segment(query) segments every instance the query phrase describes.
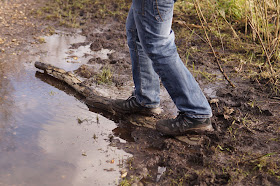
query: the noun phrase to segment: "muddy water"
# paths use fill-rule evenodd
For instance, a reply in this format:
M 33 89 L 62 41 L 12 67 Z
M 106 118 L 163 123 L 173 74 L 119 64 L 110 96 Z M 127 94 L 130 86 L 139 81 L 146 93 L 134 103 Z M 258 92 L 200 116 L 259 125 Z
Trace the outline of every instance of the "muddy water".
M 36 71 L 34 65 L 34 61 L 38 60 L 50 63 L 68 70 L 76 69 L 82 63 L 86 63 L 88 55 L 84 56 L 85 52 L 91 55 L 100 55 L 106 57 L 110 51 L 103 50 L 98 53 L 91 53 L 88 45 L 77 49 L 69 49 L 70 44 L 84 41 L 85 37 L 78 35 L 68 35 L 60 33 L 45 38 L 46 43 L 39 45 L 31 45 L 27 52 L 21 54 L 15 57 L 13 64 L 7 70 L 7 66 L 0 65 L 0 172 L 0 185 L 115 185 L 119 179 L 121 170 L 124 162 L 130 155 L 109 145 L 109 139 L 113 134 L 112 130 L 116 130 L 117 126 L 114 122 L 107 119 L 96 113 L 90 112 L 86 106 L 78 99 L 82 99 L 63 84 Z

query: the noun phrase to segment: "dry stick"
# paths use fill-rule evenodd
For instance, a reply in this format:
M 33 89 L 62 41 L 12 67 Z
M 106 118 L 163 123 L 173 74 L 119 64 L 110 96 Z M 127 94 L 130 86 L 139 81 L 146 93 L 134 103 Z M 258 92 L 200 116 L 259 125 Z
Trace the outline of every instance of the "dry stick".
M 219 69 L 224 76 L 231 86 L 235 88 L 236 86 L 231 82 L 226 74 L 223 69 L 219 61 L 219 57 L 216 54 L 211 42 L 209 38 L 205 27 L 201 18 L 201 15 L 206 23 L 207 25 L 207 23 L 203 15 L 203 13 L 202 13 L 199 5 L 197 1 L 196 3 L 195 0 L 193 0 L 196 10 L 196 11 L 198 15 L 204 31 L 206 38 L 214 56 L 218 65 Z
M 173 22 L 180 24 L 178 25 L 183 25 L 184 26 L 190 30 L 192 32 L 204 42 L 207 43 L 207 41 L 206 41 L 199 35 L 193 30 L 195 29 L 191 29 L 189 25 L 185 22 L 183 21 L 177 20 Z
M 248 28 L 248 22 L 247 17 L 248 11 L 247 7 L 248 9 L 247 5 L 248 5 L 246 0 L 245 5 L 245 35 L 247 35 L 248 30 L 247 26 Z
M 207 43 L 207 41 L 206 41 L 199 35 L 193 30 L 195 29 L 192 30 L 188 25 L 184 25 L 197 36 L 204 42 Z
M 269 28 L 268 17 L 267 13 L 268 9 L 267 8 L 267 4 L 265 0 L 263 0 L 263 4 L 264 10 L 263 8 L 264 14 L 263 12 L 264 16 L 263 14 L 264 17 L 262 17 L 265 29 L 263 30 L 265 30 L 264 37 L 265 35 L 265 40 L 268 45 L 267 50 L 268 50 L 270 54 L 269 56 L 271 60 L 271 54 L 273 53 L 272 48 L 273 50 L 273 46 L 271 44 L 271 38 L 269 32 Z
M 224 54 L 225 51 L 224 46 L 221 34 L 219 26 L 216 15 L 214 13 L 214 16 L 217 27 L 219 34 L 220 39 L 223 51 Z
M 248 159 L 243 161 L 243 163 L 250 161 L 258 160 L 259 159 L 269 156 L 280 154 L 280 152 L 273 152 L 271 153 L 270 153 L 263 155 L 253 158 Z
M 267 60 L 269 64 L 272 75 L 276 74 L 275 73 L 275 71 L 273 69 L 270 59 L 270 55 L 269 55 L 267 50 L 259 33 L 254 26 L 250 19 L 247 20 L 249 20 L 249 24 L 251 27 L 256 33 L 261 43 L 261 45 L 264 51 L 267 58 Z
M 252 18 L 252 22 L 253 20 L 253 16 L 254 18 L 253 13 L 255 10 L 255 8 L 251 8 L 253 7 L 251 6 L 255 7 L 254 4 L 252 5 L 250 0 L 249 2 L 250 14 L 252 15 L 250 15 Z M 256 34 L 254 30 L 252 32 L 252 39 L 254 42 L 256 38 Z
M 276 39 L 275 37 L 276 40 L 274 45 L 273 46 L 271 52 L 270 50 L 269 58 L 271 59 L 273 54 L 277 51 L 280 39 L 280 34 Z
M 279 34 L 280 30 L 279 26 L 280 14 L 280 9 L 279 0 L 276 0 L 276 10 L 277 12 L 276 25 L 275 38 L 278 38 L 276 52 L 279 50 L 278 47 L 279 43 L 280 33 Z
M 232 26 L 227 20 L 225 16 L 221 14 L 221 13 L 218 9 L 216 5 L 215 8 L 216 12 L 218 12 L 218 13 L 224 20 L 230 28 L 232 30 L 234 37 L 238 39 L 240 42 L 240 38 Z M 204 20 L 206 23 L 208 22 L 204 19 Z
M 264 32 L 264 36 L 265 42 L 269 45 L 270 43 L 270 41 L 268 31 L 268 25 L 267 12 L 267 8 L 265 0 L 262 0 L 262 7 L 263 5 L 262 12 L 263 10 L 262 18 L 261 16 Z M 267 50 L 268 49 L 269 51 L 270 47 L 271 46 L 268 46 Z
M 280 13 L 279 8 L 280 10 L 279 1 L 280 0 L 276 0 L 276 10 L 277 12 L 276 25 L 275 38 L 277 38 L 279 33 L 279 20 L 280 14 L 279 16 Z
M 267 43 L 270 44 L 271 42 L 271 40 L 269 32 L 269 28 L 268 17 L 267 13 L 268 11 L 267 4 L 264 0 L 264 5 L 265 11 L 264 9 L 265 13 L 265 19 L 266 33 L 267 37 L 266 35 L 267 39 Z M 272 47 L 270 46 L 269 46 L 270 48 Z

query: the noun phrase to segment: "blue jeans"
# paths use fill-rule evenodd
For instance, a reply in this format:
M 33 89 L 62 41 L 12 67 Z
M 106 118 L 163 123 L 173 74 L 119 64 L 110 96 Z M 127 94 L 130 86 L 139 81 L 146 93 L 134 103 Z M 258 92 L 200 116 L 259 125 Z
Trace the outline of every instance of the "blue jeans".
M 128 15 L 126 24 L 127 38 L 132 64 L 133 79 L 135 86 L 135 91 L 134 93 L 139 103 L 143 106 L 151 108 L 159 107 L 160 101 L 160 79 L 180 112 L 181 111 L 185 113 L 187 117 L 196 118 L 208 118 L 212 116 L 212 110 L 207 100 L 193 76 L 185 66 L 179 57 L 175 43 L 175 36 L 173 30 L 171 29 L 173 13 L 174 0 L 132 0 L 133 2 Z

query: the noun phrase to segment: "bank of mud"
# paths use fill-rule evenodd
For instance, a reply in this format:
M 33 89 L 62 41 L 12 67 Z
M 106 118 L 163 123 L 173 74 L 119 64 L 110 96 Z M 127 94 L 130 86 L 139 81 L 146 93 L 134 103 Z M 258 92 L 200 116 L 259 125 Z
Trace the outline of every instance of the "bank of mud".
M 126 161 L 126 168 L 120 173 L 123 177 L 119 184 L 156 185 L 251 185 L 280 185 L 279 143 L 280 137 L 279 96 L 268 87 L 255 79 L 245 78 L 245 71 L 238 74 L 233 70 L 235 66 L 234 61 L 226 64 L 225 71 L 229 73 L 233 82 L 237 87 L 233 88 L 224 80 L 217 67 L 206 43 L 202 42 L 198 36 L 192 36 L 190 42 L 178 37 L 177 42 L 180 54 L 185 60 L 185 48 L 191 49 L 194 54 L 189 56 L 188 67 L 196 77 L 211 104 L 213 111 L 212 123 L 215 131 L 201 134 L 191 133 L 187 135 L 191 141 L 183 142 L 171 137 L 163 136 L 154 129 L 131 124 L 120 118 L 114 118 L 119 128 L 112 130 L 114 135 L 109 138 L 110 144 L 134 156 Z M 106 49 L 112 51 L 104 58 L 99 56 L 89 55 L 89 59 L 76 71 L 76 75 L 83 79 L 85 84 L 97 90 L 103 95 L 113 98 L 127 98 L 133 89 L 131 66 L 128 49 L 126 44 L 125 23 L 123 19 L 111 17 L 100 18 L 99 16 L 90 18 L 82 28 L 81 34 L 86 37 L 85 41 L 72 44 L 70 48 L 74 50 L 87 46 L 93 51 L 97 52 Z M 166 117 L 175 117 L 176 109 L 162 86 L 162 105 Z M 214 73 L 217 78 L 213 81 L 208 81 L 198 70 Z M 47 22 L 39 19 L 38 24 L 45 23 L 56 29 L 57 22 Z M 174 23 L 175 34 L 180 33 L 181 26 Z M 108 118 L 113 118 L 110 114 L 104 113 L 94 110 Z M 224 56 L 236 51 L 228 49 Z M 25 35 L 29 37 L 29 33 L 25 31 Z M 41 28 L 51 28 L 47 26 Z
M 183 47 L 200 49 L 189 58 L 188 66 L 196 77 L 211 104 L 214 114 L 212 121 L 215 131 L 202 134 L 188 134 L 189 139 L 193 139 L 198 143 L 183 142 L 173 138 L 163 136 L 153 129 L 131 125 L 124 122 L 119 122 L 119 126 L 125 130 L 129 127 L 129 134 L 134 140 L 123 143 L 117 140 L 112 140 L 112 144 L 132 154 L 133 158 L 128 161 L 128 174 L 121 184 L 130 184 L 134 183 L 148 185 L 221 185 L 227 184 L 238 185 L 254 184 L 259 185 L 280 185 L 279 139 L 280 126 L 279 121 L 279 95 L 268 87 L 252 78 L 244 78 L 242 71 L 239 75 L 233 70 L 235 66 L 234 61 L 225 65 L 225 71 L 231 75 L 231 81 L 235 84 L 236 88 L 231 87 L 223 78 L 207 45 L 198 36 L 192 36 L 192 40 L 187 43 L 183 40 L 177 39 L 180 55 L 185 59 Z M 110 55 L 108 60 L 92 59 L 88 62 L 99 63 L 111 69 L 113 74 L 112 83 L 109 87 L 117 87 L 121 93 L 122 88 L 131 81 L 131 70 L 128 51 L 125 36 L 125 22 L 109 18 L 105 19 L 103 33 L 91 33 L 96 27 L 95 23 L 100 21 L 93 18 L 90 23 L 83 29 L 83 33 L 91 44 L 91 50 L 98 50 L 108 48 L 117 51 Z M 167 95 L 162 100 L 162 106 L 166 115 L 173 116 L 177 113 L 170 99 Z M 209 81 L 196 73 L 196 69 L 213 73 L 217 77 L 215 81 Z M 180 31 L 180 26 L 175 22 L 174 27 L 175 33 Z M 224 52 L 224 56 L 236 51 L 228 50 Z M 95 84 L 96 80 L 92 79 L 86 81 L 91 81 Z M 123 94 L 117 97 L 124 97 L 129 95 Z M 195 69 L 191 68 L 194 63 Z

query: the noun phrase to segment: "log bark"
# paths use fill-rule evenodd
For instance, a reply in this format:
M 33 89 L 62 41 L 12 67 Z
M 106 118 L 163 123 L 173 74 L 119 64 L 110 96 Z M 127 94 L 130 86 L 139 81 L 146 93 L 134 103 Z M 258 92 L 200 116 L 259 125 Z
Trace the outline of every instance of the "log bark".
M 52 65 L 40 62 L 35 62 L 35 67 L 39 69 L 44 71 L 47 74 L 66 83 L 67 84 L 71 87 L 78 93 L 85 97 L 85 103 L 90 107 L 110 113 L 116 117 L 118 117 L 122 119 L 126 122 L 130 123 L 137 126 L 142 126 L 150 128 L 154 128 L 155 124 L 159 117 L 155 118 L 157 117 L 151 116 L 151 117 L 140 115 L 135 114 L 131 115 L 125 115 L 125 116 L 115 111 L 112 107 L 112 103 L 115 99 L 108 98 L 101 95 L 90 87 L 84 85 L 82 81 L 78 78 L 71 72 L 68 72 L 63 69 L 53 66 Z
M 167 117 L 165 113 L 158 116 L 145 116 L 136 114 L 128 115 L 124 115 L 119 113 L 112 108 L 112 103 L 115 99 L 108 98 L 101 95 L 90 87 L 84 85 L 82 81 L 78 78 L 71 72 L 68 72 L 60 68 L 47 64 L 40 62 L 35 62 L 35 67 L 43 71 L 47 74 L 65 83 L 71 87 L 78 93 L 84 97 L 85 97 L 84 102 L 88 106 L 90 110 L 94 110 L 94 112 L 99 112 L 104 113 L 104 111 L 111 114 L 114 118 L 116 117 L 120 119 L 124 122 L 138 126 L 154 129 L 156 124 L 157 120 L 162 119 Z M 202 137 L 195 135 L 188 135 L 184 136 L 180 136 L 174 137 L 178 140 L 191 145 L 199 145 L 201 141 Z M 36 75 L 39 76 L 41 75 Z M 46 82 L 49 83 L 51 82 Z

